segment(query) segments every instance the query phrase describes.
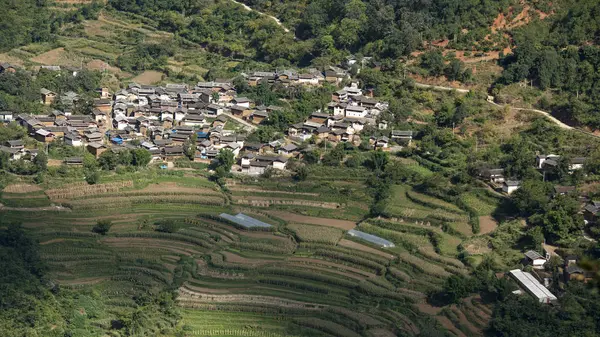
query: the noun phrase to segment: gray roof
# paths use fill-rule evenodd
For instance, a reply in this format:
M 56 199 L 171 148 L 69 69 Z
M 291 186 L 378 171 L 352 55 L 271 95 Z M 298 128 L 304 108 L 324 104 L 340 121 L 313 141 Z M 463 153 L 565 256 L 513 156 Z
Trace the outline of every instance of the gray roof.
M 242 213 L 238 213 L 238 214 L 234 216 L 226 213 L 220 213 L 220 217 L 235 223 L 245 228 L 268 228 L 272 227 L 272 225 L 261 221 L 246 215 Z
M 281 147 L 280 149 L 285 151 L 288 152 L 294 151 L 299 148 L 295 145 L 290 143 L 291 144 L 287 144 Z
M 394 243 L 374 235 L 363 232 L 356 230 L 352 229 L 347 232 L 350 236 L 357 237 L 366 241 L 373 243 L 382 247 L 395 247 Z
M 525 251 L 524 255 L 531 260 L 541 259 L 545 259 L 542 255 L 535 251 L 531 250 L 526 252 Z

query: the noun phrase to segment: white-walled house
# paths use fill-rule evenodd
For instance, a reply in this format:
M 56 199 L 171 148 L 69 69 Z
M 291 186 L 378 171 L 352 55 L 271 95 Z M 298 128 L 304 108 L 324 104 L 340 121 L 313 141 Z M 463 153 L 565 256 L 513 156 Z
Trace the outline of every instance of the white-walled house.
M 511 194 L 520 188 L 520 181 L 516 181 L 506 180 L 508 181 L 504 181 L 502 189 L 504 190 L 502 191 L 510 195 Z

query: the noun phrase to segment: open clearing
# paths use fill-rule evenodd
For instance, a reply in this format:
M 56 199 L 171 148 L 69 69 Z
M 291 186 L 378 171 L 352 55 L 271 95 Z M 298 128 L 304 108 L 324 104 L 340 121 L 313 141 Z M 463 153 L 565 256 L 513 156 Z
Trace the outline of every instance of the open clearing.
M 487 234 L 492 232 L 497 228 L 498 224 L 491 216 L 481 216 L 479 217 L 480 229 L 480 234 Z
M 130 80 L 133 82 L 144 85 L 149 85 L 157 83 L 161 81 L 163 77 L 163 73 L 157 71 L 151 70 L 147 70 L 133 78 Z
M 334 227 L 346 230 L 352 229 L 356 227 L 356 223 L 351 221 L 334 219 L 305 216 L 293 213 L 286 212 L 280 211 L 268 211 L 269 214 L 290 222 L 310 224 L 325 226 Z
M 24 193 L 22 194 L 33 192 L 41 191 L 43 190 L 39 187 L 35 185 L 29 184 L 12 184 L 7 186 L 1 191 L 9 193 Z

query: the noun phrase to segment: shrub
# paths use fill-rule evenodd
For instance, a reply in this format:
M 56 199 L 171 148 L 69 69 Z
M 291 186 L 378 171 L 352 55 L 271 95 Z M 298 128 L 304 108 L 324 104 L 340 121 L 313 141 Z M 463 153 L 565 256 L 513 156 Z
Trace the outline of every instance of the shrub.
M 103 235 L 106 235 L 112 226 L 112 222 L 109 220 L 99 220 L 92 230 L 95 234 L 96 233 Z
M 177 231 L 179 228 L 178 224 L 173 220 L 169 219 L 165 219 L 167 220 L 162 220 L 155 222 L 155 230 L 161 232 L 169 233 L 173 233 Z

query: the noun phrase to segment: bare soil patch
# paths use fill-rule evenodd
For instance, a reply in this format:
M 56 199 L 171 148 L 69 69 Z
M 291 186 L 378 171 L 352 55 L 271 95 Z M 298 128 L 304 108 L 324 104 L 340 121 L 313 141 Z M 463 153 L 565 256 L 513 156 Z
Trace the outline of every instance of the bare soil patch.
M 324 218 L 305 216 L 293 213 L 281 211 L 269 211 L 268 213 L 272 215 L 280 218 L 286 221 L 292 222 L 319 225 L 340 228 L 346 230 L 352 229 L 356 227 L 356 223 L 351 221 L 335 219 Z
M 420 311 L 426 314 L 431 315 L 436 315 L 444 308 L 440 307 L 435 307 L 427 303 L 419 303 L 414 305 Z
M 106 71 L 115 74 L 121 73 L 121 69 L 117 67 L 112 66 L 109 64 L 101 60 L 95 59 L 86 64 L 86 68 L 91 70 Z
M 13 184 L 6 186 L 3 190 L 3 192 L 12 193 L 27 193 L 41 191 L 42 189 L 38 186 L 30 184 Z
M 487 239 L 482 237 L 483 238 L 477 238 L 469 240 L 468 242 L 464 244 L 464 248 L 469 254 L 476 255 L 488 253 L 492 250 L 489 246 L 489 243 Z
M 375 254 L 389 259 L 393 259 L 394 255 L 386 253 L 377 249 L 346 239 L 341 239 L 338 244 L 345 247 L 357 249 L 366 252 Z
M 498 224 L 491 216 L 481 216 L 479 217 L 480 229 L 480 234 L 487 234 L 492 232 L 497 228 Z
M 163 73 L 157 71 L 151 70 L 147 70 L 149 71 L 145 71 L 132 79 L 131 80 L 131 81 L 139 84 L 148 85 L 154 84 L 161 81 L 163 76 Z
M 47 65 L 69 65 L 67 54 L 63 47 L 57 48 L 41 54 L 35 57 L 31 58 L 31 61 L 42 64 Z

